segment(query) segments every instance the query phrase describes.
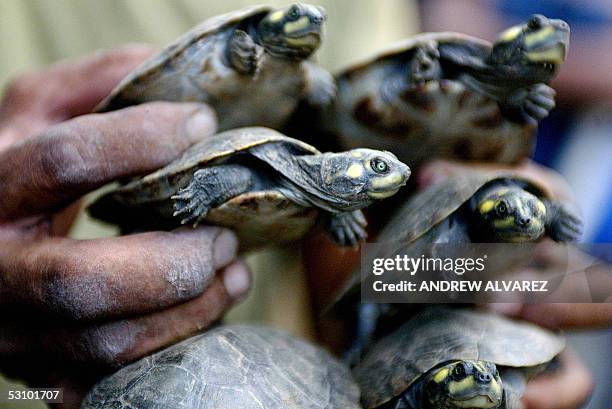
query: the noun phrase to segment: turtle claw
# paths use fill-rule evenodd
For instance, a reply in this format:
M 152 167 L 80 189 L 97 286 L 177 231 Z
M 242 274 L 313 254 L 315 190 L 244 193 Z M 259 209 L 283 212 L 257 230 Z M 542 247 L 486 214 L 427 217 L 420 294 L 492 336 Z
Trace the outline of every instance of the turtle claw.
M 177 194 L 172 196 L 171 199 L 174 200 L 174 208 L 173 217 L 181 217 L 180 225 L 185 225 L 189 224 L 195 227 L 206 217 L 209 207 L 205 200 L 202 200 L 201 195 L 197 195 L 192 192 L 191 185 L 190 185 L 185 188 L 180 190 Z
M 417 48 L 412 62 L 410 68 L 410 78 L 412 83 L 421 84 L 439 77 L 441 68 L 439 63 L 440 53 L 438 49 L 438 45 L 436 41 L 430 41 Z
M 365 229 L 367 223 L 361 211 L 353 211 L 355 212 L 340 213 L 332 215 L 329 219 L 326 228 L 333 239 L 339 246 L 356 248 L 360 242 L 365 241 L 367 237 L 367 233 Z
M 242 74 L 249 75 L 256 75 L 259 69 L 259 65 L 263 51 L 262 47 L 255 43 L 249 34 L 242 30 L 235 30 L 230 40 L 228 47 L 228 59 L 235 70 Z
M 547 117 L 552 109 L 555 107 L 555 93 L 553 89 L 544 84 L 538 84 L 529 91 L 523 103 L 523 109 L 526 115 L 537 122 Z
M 572 210 L 567 206 L 560 203 L 554 203 L 550 205 L 550 210 L 552 213 L 553 221 L 549 226 L 549 236 L 554 240 L 558 242 L 575 242 L 581 238 L 583 223 L 580 217 Z

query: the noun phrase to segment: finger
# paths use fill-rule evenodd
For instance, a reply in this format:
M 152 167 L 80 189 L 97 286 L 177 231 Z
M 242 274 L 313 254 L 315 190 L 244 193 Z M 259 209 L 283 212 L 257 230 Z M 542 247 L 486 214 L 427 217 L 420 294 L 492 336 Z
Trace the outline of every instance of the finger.
M 158 232 L 138 234 L 120 237 L 90 240 L 75 240 L 63 238 L 54 238 L 23 246 L 6 243 L 0 246 L 0 305 L 20 305 L 36 311 L 50 311 L 69 320 L 87 320 L 130 314 L 140 314 L 161 309 L 196 297 L 206 289 L 217 270 L 231 262 L 236 256 L 238 245 L 235 235 L 228 230 L 212 227 L 186 229 L 173 232 Z
M 12 122 L 13 132 L 26 136 L 42 130 L 47 126 L 91 111 L 118 83 L 124 77 L 137 66 L 154 53 L 154 48 L 143 45 L 127 45 L 113 49 L 100 51 L 91 55 L 53 65 L 43 70 L 22 74 L 14 79 L 7 87 L 4 98 L 0 106 L 0 114 L 6 122 Z
M 533 304 L 509 303 L 494 303 L 485 305 L 486 307 L 498 313 L 530 321 L 548 328 L 555 329 L 561 328 L 566 329 L 603 328 L 612 326 L 612 304 L 606 303 L 597 304 L 561 303 Z
M 562 365 L 560 369 L 549 375 L 545 375 L 537 377 L 528 383 L 523 400 L 527 409 L 574 409 L 582 407 L 582 406 L 590 394 L 593 388 L 593 380 L 591 374 L 581 361 L 570 351 L 566 351 L 561 355 Z
M 42 133 L 0 153 L 0 198 L 0 220 L 9 220 L 43 212 L 71 202 L 83 194 L 115 179 L 149 172 L 166 164 L 195 142 L 214 132 L 216 128 L 215 114 L 208 106 L 196 104 L 177 104 L 156 102 L 109 113 L 83 116 L 51 127 Z
M 44 328 L 31 331 L 28 337 L 23 334 L 13 344 L 19 349 L 11 351 L 13 356 L 23 353 L 51 355 L 67 361 L 116 366 L 134 360 L 170 344 L 174 343 L 208 327 L 213 323 L 219 320 L 230 307 L 241 300 L 248 291 L 251 280 L 249 269 L 242 262 L 234 262 L 214 277 L 207 289 L 198 297 L 192 300 L 152 314 L 105 323 L 76 328 Z M 9 351 L 0 351 L 0 357 Z

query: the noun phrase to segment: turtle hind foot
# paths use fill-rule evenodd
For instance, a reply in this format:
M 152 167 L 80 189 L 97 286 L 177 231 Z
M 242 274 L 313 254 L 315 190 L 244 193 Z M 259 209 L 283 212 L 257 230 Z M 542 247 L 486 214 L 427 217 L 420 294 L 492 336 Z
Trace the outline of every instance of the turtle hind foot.
M 206 197 L 202 195 L 198 188 L 192 183 L 186 187 L 178 191 L 177 194 L 172 196 L 174 213 L 173 212 L 173 217 L 179 217 L 181 225 L 191 225 L 195 227 L 203 220 L 204 220 L 210 209 L 210 205 L 206 199 Z
M 359 210 L 351 212 L 346 212 L 334 214 L 329 218 L 325 227 L 332 238 L 339 246 L 356 248 L 360 242 L 367 240 L 367 233 L 365 227 L 368 225 L 363 213 Z

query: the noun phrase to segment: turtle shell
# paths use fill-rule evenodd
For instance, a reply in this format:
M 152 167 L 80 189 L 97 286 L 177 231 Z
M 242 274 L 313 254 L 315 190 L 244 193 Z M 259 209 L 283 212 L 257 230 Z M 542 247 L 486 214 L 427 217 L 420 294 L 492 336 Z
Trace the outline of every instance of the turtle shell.
M 518 368 L 524 370 L 549 362 L 565 348 L 565 339 L 530 323 L 512 321 L 498 315 L 467 310 L 442 308 L 430 308 L 420 313 L 397 330 L 374 345 L 359 365 L 354 369 L 353 374 L 362 391 L 362 403 L 365 408 L 377 407 L 403 393 L 423 374 L 439 364 L 451 360 L 482 360 L 492 362 L 500 366 Z
M 475 91 L 457 79 L 459 68 L 446 69 L 441 78 L 428 81 L 401 95 L 393 107 L 388 105 L 380 106 L 378 93 L 381 87 L 393 83 L 387 75 L 397 72 L 396 64 L 409 64 L 419 46 L 435 41 L 441 51 L 445 47 L 460 47 L 467 59 L 482 60 L 488 55 L 492 46 L 489 42 L 459 33 L 443 32 L 420 34 L 397 43 L 370 57 L 353 64 L 336 75 L 338 94 L 334 103 L 324 111 L 319 118 L 318 126 L 327 138 L 329 133 L 338 140 L 341 149 L 350 149 L 359 146 L 392 151 L 402 160 L 416 168 L 433 157 L 505 163 L 516 163 L 530 154 L 533 149 L 536 125 L 510 121 L 502 112 L 497 101 L 485 94 Z M 444 67 L 444 54 L 439 58 Z
M 373 55 L 365 58 L 354 63 L 340 72 L 337 77 L 349 77 L 363 69 L 368 69 L 373 64 L 392 58 L 396 58 L 404 54 L 408 54 L 416 47 L 429 42 L 434 41 L 440 44 L 448 43 L 449 44 L 455 43 L 464 45 L 468 48 L 472 48 L 475 55 L 479 56 L 486 55 L 493 45 L 488 41 L 461 33 L 453 32 L 433 32 L 431 33 L 421 33 L 396 42 Z
M 124 214 L 127 209 L 153 203 L 165 202 L 170 203 L 169 197 L 188 184 L 194 171 L 205 166 L 220 163 L 232 156 L 256 146 L 268 143 L 284 143 L 291 147 L 292 152 L 302 155 L 309 155 L 321 153 L 317 149 L 303 142 L 286 136 L 272 129 L 259 127 L 250 127 L 227 131 L 214 135 L 191 147 L 178 159 L 161 169 L 109 192 L 90 207 L 90 214 L 99 219 L 121 225 L 123 219 L 132 217 Z M 233 198 L 221 205 L 210 210 L 205 220 L 212 224 L 229 227 L 235 230 L 241 240 L 241 246 L 248 248 L 267 242 L 282 243 L 294 241 L 302 237 L 316 222 L 318 213 L 316 209 L 303 207 L 291 201 L 275 190 L 249 192 Z M 293 168 L 284 162 L 270 164 L 293 180 L 300 180 L 299 169 Z M 147 219 L 154 223 L 158 218 L 154 212 Z M 168 205 L 169 216 L 173 213 Z M 159 228 L 155 224 L 150 228 Z M 176 226 L 174 222 L 169 228 Z
M 253 17 L 259 14 L 265 14 L 271 11 L 271 7 L 263 5 L 251 6 L 207 19 L 178 38 L 173 42 L 168 45 L 159 53 L 144 62 L 125 77 L 114 89 L 95 109 L 96 112 L 102 112 L 112 109 L 117 100 L 123 98 L 123 94 L 131 89 L 136 84 L 148 77 L 156 75 L 161 73 L 166 65 L 174 60 L 188 47 L 200 41 L 204 41 L 207 37 L 215 35 L 229 27 L 237 24 L 248 18 Z
M 131 364 L 102 380 L 90 391 L 83 404 L 83 408 L 90 409 L 138 407 L 155 409 L 178 408 L 203 409 L 267 408 L 271 409 L 312 408 L 359 408 L 359 392 L 351 377 L 349 370 L 324 350 L 277 330 L 262 327 L 244 326 L 221 326 L 208 331 Z

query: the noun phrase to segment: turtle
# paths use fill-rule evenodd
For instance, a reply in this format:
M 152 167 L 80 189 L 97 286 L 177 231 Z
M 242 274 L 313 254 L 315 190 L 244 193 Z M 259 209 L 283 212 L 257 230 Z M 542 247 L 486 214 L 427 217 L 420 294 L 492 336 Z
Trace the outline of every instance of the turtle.
M 482 170 L 470 169 L 451 176 L 420 191 L 402 205 L 385 226 L 377 238 L 378 248 L 369 254 L 372 258 L 393 258 L 401 254 L 423 255 L 435 251 L 433 244 L 506 243 L 531 243 L 549 238 L 560 243 L 574 242 L 579 239 L 583 223 L 574 205 L 564 198 L 558 197 L 537 182 L 521 174 L 505 170 Z M 328 308 L 329 312 L 353 318 L 354 338 L 345 358 L 350 362 L 354 362 L 359 358 L 381 326 L 381 322 L 393 315 L 404 317 L 411 306 L 404 304 L 386 304 L 358 302 L 358 295 L 364 276 L 356 270 L 336 295 Z M 528 260 L 525 247 L 513 251 L 496 247 L 487 250 L 495 253 L 496 257 L 489 257 L 497 269 L 505 271 Z M 522 251 L 522 255 L 518 260 L 515 253 Z M 505 254 L 497 254 L 501 250 Z
M 374 55 L 344 69 L 335 76 L 338 89 L 336 98 L 324 108 L 300 109 L 297 122 L 302 126 L 312 123 L 307 133 L 316 136 L 316 145 L 326 143 L 336 149 L 348 149 L 358 146 L 389 150 L 416 169 L 426 161 L 435 158 L 495 162 L 507 164 L 517 163 L 532 152 L 538 121 L 546 117 L 555 104 L 555 91 L 547 84 L 555 75 L 565 58 L 569 45 L 569 25 L 563 21 L 534 14 L 526 23 L 505 30 L 493 44 L 464 34 L 452 32 L 422 33 L 392 45 Z
M 278 129 L 303 98 L 316 106 L 323 105 L 330 101 L 336 91 L 333 77 L 309 58 L 321 44 L 326 13 L 322 7 L 305 4 L 295 4 L 286 8 L 276 10 L 266 6 L 252 6 L 208 19 L 179 38 L 127 75 L 97 107 L 95 112 L 105 112 L 151 101 L 200 102 L 209 104 L 217 113 L 220 131 L 247 126 L 264 126 Z
M 337 153 L 322 153 L 313 147 L 269 128 L 257 127 L 245 127 L 222 132 L 206 138 L 190 148 L 179 158 L 159 170 L 121 186 L 103 195 L 89 207 L 89 213 L 94 217 L 130 230 L 172 229 L 186 224 L 195 226 L 202 221 L 232 228 L 237 232 L 243 246 L 247 248 L 269 243 L 284 243 L 297 240 L 313 226 L 319 213 L 323 212 L 322 222 L 334 241 L 342 246 L 354 246 L 366 237 L 366 221 L 360 209 L 374 202 L 392 196 L 406 183 L 410 175 L 410 168 L 388 152 L 360 149 Z
M 552 371 L 559 366 L 558 356 L 565 348 L 565 341 L 563 337 L 529 323 L 514 321 L 495 314 L 464 309 L 453 309 L 442 307 L 430 307 L 415 316 L 392 333 L 375 344 L 360 363 L 353 370 L 353 374 L 361 390 L 361 402 L 364 408 L 407 409 L 444 409 L 477 408 L 518 409 L 523 408 L 520 399 L 527 383 L 531 378 L 545 371 Z
M 284 332 L 270 328 L 244 325 L 219 326 L 133 363 L 103 379 L 90 390 L 81 407 L 85 409 L 122 408 L 140 408 L 157 409 L 178 408 L 201 409 L 258 409 L 339 408 L 360 409 L 358 388 L 352 379 L 349 369 L 324 350 Z

